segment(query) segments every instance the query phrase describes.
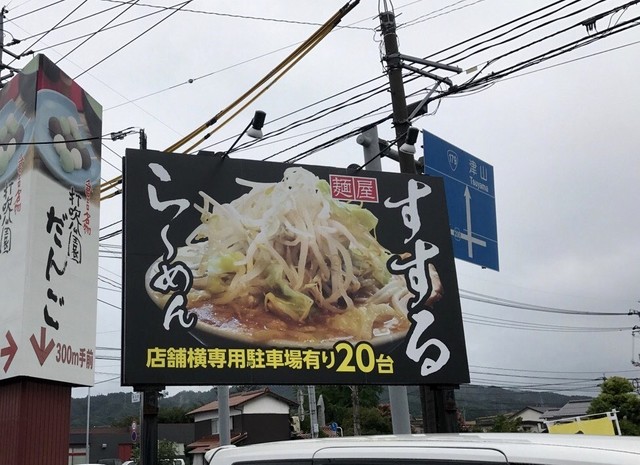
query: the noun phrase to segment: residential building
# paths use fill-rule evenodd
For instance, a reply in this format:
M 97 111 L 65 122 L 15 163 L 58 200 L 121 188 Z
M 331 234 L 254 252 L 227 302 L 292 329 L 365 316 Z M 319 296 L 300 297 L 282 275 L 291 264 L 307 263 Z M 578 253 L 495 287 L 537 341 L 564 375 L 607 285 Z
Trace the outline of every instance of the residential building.
M 292 428 L 290 412 L 292 408 L 297 408 L 297 403 L 270 391 L 268 387 L 260 390 L 231 394 L 229 398 L 230 417 L 229 421 L 231 444 L 244 445 L 290 439 Z M 218 401 L 214 401 L 191 411 L 187 415 L 193 415 L 196 435 L 197 440 L 188 445 L 188 452 L 193 458 L 193 465 L 202 465 L 204 453 L 210 449 L 219 445 L 219 408 Z
M 584 399 L 580 400 L 574 400 L 568 401 L 565 405 L 560 408 L 554 408 L 546 410 L 540 418 L 547 421 L 582 416 L 586 415 L 591 403 L 592 399 Z

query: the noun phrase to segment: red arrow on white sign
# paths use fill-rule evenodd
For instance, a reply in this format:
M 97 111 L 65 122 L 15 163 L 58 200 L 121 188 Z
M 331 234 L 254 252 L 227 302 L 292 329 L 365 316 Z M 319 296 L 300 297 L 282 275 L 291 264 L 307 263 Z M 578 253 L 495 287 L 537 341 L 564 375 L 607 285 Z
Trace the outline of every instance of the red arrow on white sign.
M 14 358 L 18 348 L 16 343 L 11 334 L 10 331 L 7 331 L 6 338 L 9 344 L 7 347 L 5 347 L 0 350 L 0 358 L 6 356 L 8 357 L 3 368 L 5 373 L 7 372 Z
M 37 341 L 35 335 L 31 335 L 30 340 L 39 362 L 42 367 L 49 355 L 53 349 L 55 344 L 52 338 L 47 345 L 45 341 L 46 339 L 46 328 L 41 326 L 40 338 L 40 342 Z

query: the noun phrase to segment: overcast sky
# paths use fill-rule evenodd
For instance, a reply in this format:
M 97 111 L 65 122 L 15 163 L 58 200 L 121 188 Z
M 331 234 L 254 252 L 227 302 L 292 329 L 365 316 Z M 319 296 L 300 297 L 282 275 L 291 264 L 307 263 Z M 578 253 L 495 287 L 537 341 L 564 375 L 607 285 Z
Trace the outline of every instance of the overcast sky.
M 459 66 L 463 73 L 438 72 L 458 85 L 501 71 L 613 27 L 618 33 L 506 76 L 491 85 L 429 103 L 430 114 L 413 121 L 414 126 L 427 130 L 494 166 L 500 272 L 456 260 L 472 383 L 596 394 L 597 377 L 616 375 L 639 378 L 640 369 L 632 367 L 632 327 L 640 322 L 638 316 L 621 315 L 640 308 L 640 206 L 640 171 L 638 117 L 640 28 L 624 23 L 640 15 L 640 5 L 602 16 L 589 31 L 581 22 L 627 3 L 621 0 L 599 2 L 480 0 L 395 0 L 401 53 Z M 45 53 L 104 106 L 104 134 L 132 127 L 146 130 L 149 148 L 162 151 L 215 115 L 268 73 L 345 3 L 341 0 L 307 1 L 149 1 L 11 0 L 4 24 L 5 44 L 15 37 L 23 42 L 8 49 L 16 54 L 29 50 Z M 335 30 L 257 100 L 197 148 L 225 151 L 259 108 L 267 113 L 266 135 L 333 106 L 349 102 L 315 121 L 302 124 L 232 155 L 238 158 L 283 161 L 391 113 L 390 95 L 384 90 L 364 100 L 387 82 L 381 58 L 378 7 L 389 2 L 362 0 Z M 119 384 L 119 351 L 120 335 L 121 235 L 102 243 L 98 309 L 96 385 L 91 393 L 132 390 Z M 362 149 L 352 137 L 303 159 L 303 163 L 343 167 L 363 161 Z M 126 148 L 138 146 L 137 133 L 117 142 L 105 141 L 103 179 L 116 177 Z M 101 237 L 121 229 L 121 197 L 102 202 Z M 409 102 L 421 100 L 435 83 L 430 78 L 411 76 L 406 85 Z M 535 311 L 471 300 L 479 295 L 484 300 L 502 299 L 542 307 Z M 553 3 L 558 4 L 487 35 L 474 37 Z M 379 126 L 381 138 L 395 139 L 389 120 Z M 399 172 L 397 162 L 383 160 L 383 169 Z M 10 63 L 19 68 L 29 61 L 25 58 Z M 157 7 L 184 6 L 180 12 Z M 73 395 L 85 395 L 87 390 L 78 388 Z M 593 316 L 602 311 L 619 316 Z

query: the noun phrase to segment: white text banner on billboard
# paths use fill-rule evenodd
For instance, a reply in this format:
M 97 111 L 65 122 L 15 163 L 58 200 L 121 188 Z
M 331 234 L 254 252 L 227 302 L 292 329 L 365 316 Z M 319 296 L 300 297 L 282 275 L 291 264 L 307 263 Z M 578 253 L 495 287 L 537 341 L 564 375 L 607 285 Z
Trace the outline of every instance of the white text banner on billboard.
M 443 177 L 444 181 L 454 254 L 455 257 L 478 265 L 498 271 L 499 267 L 494 180 L 494 171 L 491 165 L 427 131 L 423 131 L 425 174 Z
M 124 255 L 123 383 L 127 385 L 252 384 L 463 384 L 469 379 L 458 290 L 441 179 L 395 174 L 231 159 L 204 153 L 194 157 L 148 151 L 128 150 L 125 159 L 124 182 L 125 208 Z
M 94 362 L 97 294 L 100 168 L 101 107 L 81 88 L 43 55 L 38 55 L 0 91 L 0 187 L 2 195 L 2 208 L 0 212 L 0 294 L 6 302 L 0 320 L 0 379 L 24 376 L 78 385 L 92 385 L 94 381 Z

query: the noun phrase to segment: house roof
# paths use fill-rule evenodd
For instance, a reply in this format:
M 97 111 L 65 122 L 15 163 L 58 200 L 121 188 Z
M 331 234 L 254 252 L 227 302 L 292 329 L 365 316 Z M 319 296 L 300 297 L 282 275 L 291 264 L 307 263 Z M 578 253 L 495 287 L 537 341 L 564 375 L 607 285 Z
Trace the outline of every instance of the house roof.
M 220 446 L 220 439 L 218 433 L 213 435 L 204 437 L 194 442 L 187 445 L 188 453 L 191 454 L 203 454 L 207 451 L 216 447 Z M 231 437 L 229 442 L 232 444 L 236 444 L 247 438 L 248 434 L 246 433 L 242 433 Z
M 510 415 L 513 417 L 517 417 L 520 414 L 528 410 L 534 411 L 541 414 L 545 412 L 546 411 L 539 407 L 525 406 L 527 407 L 524 407 L 518 411 Z
M 130 431 L 130 427 L 123 427 L 101 426 L 93 426 L 90 430 L 91 434 L 128 434 Z M 86 426 L 81 428 L 71 428 L 70 431 L 71 434 L 86 434 Z
M 542 414 L 542 418 L 547 419 L 552 419 L 573 417 L 585 415 L 591 403 L 591 399 L 584 399 L 580 400 L 571 400 L 559 409 L 549 409 Z
M 259 390 L 235 393 L 229 396 L 229 408 L 240 407 L 249 402 L 264 396 L 268 396 L 279 400 L 286 403 L 290 406 L 296 406 L 298 403 L 274 393 L 269 390 L 269 388 L 265 388 Z M 213 411 L 217 411 L 219 407 L 218 405 L 218 401 L 213 401 L 191 411 L 187 413 L 189 415 Z

